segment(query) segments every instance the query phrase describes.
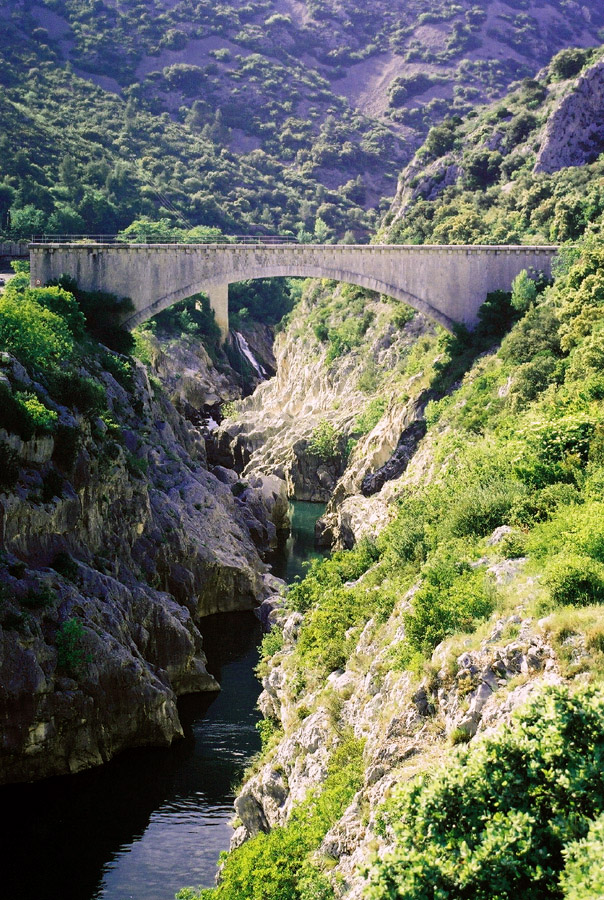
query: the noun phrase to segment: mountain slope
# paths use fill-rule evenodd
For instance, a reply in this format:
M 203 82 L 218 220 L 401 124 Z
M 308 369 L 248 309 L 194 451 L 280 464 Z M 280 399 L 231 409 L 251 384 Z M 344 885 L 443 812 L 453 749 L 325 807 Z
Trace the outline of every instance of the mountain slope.
M 604 15 L 598 3 L 580 7 L 565 0 L 522 3 L 522 11 L 498 0 L 481 9 L 464 0 L 455 6 L 430 0 L 374 5 L 369 14 L 353 3 L 266 0 L 262 4 L 185 2 L 121 3 L 75 0 L 0 2 L 6 36 L 0 49 L 3 127 L 0 149 L 0 226 L 16 237 L 43 230 L 59 232 L 114 232 L 142 214 L 220 227 L 233 233 L 254 228 L 313 232 L 318 218 L 320 238 L 351 232 L 358 239 L 367 234 L 375 220 L 373 209 L 394 190 L 397 175 L 432 125 L 452 112 L 463 113 L 482 99 L 498 95 L 514 78 L 532 73 L 557 47 L 596 44 Z M 10 226 L 5 212 L 14 207 Z

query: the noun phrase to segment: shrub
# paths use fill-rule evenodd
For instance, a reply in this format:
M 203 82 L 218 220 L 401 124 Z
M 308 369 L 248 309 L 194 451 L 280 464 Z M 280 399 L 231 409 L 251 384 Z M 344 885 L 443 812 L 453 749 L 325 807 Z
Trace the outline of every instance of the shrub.
M 22 296 L 22 300 L 30 300 L 58 315 L 64 320 L 75 338 L 80 338 L 84 335 L 85 325 L 85 319 L 77 301 L 73 294 L 59 286 L 51 286 L 27 289 Z
M 36 589 L 30 589 L 25 597 L 21 601 L 21 605 L 27 608 L 48 608 L 55 605 L 58 599 L 56 593 L 49 584 L 44 584 Z
M 273 827 L 268 833 L 260 833 L 229 854 L 221 871 L 221 880 L 217 887 L 197 894 L 191 889 L 185 889 L 177 895 L 182 900 L 290 900 L 325 900 L 333 897 L 328 881 L 317 868 L 312 857 L 328 830 L 342 814 L 361 785 L 363 776 L 362 756 L 363 742 L 347 736 L 334 751 L 329 762 L 326 776 L 321 786 L 310 792 L 306 800 L 294 809 L 286 825 Z
M 79 573 L 78 565 L 67 552 L 62 551 L 56 554 L 51 563 L 51 567 L 65 578 L 73 582 L 77 581 Z
M 32 426 L 36 434 L 45 434 L 52 433 L 56 426 L 58 419 L 58 414 L 54 411 L 49 409 L 40 401 L 36 395 L 30 392 L 17 392 L 14 399 L 23 407 Z
M 567 846 L 569 860 L 577 858 L 573 842 L 586 836 L 592 820 L 604 811 L 604 774 L 601 764 L 604 747 L 604 694 L 600 688 L 581 687 L 573 694 L 566 688 L 550 688 L 539 695 L 505 727 L 494 735 L 464 749 L 453 751 L 449 762 L 433 776 L 421 776 L 399 790 L 382 811 L 382 832 L 387 825 L 394 833 L 395 849 L 373 865 L 366 895 L 370 900 L 424 900 L 429 897 L 492 898 L 515 900 L 519 897 L 543 898 L 559 896 L 559 878 Z M 599 829 L 593 836 L 599 844 Z
M 387 406 L 387 402 L 385 398 L 381 397 L 376 397 L 366 407 L 364 411 L 357 418 L 355 424 L 355 429 L 362 434 L 367 434 L 376 426 L 383 416 Z
M 449 561 L 443 566 L 431 567 L 426 574 L 424 582 L 414 596 L 412 611 L 405 614 L 405 642 L 407 650 L 406 658 L 409 662 L 417 654 L 428 655 L 445 638 L 459 631 L 472 632 L 478 622 L 488 617 L 494 609 L 496 596 L 494 588 L 483 571 L 459 571 L 459 565 Z
M 463 537 L 472 535 L 485 536 L 507 521 L 509 512 L 526 491 L 520 481 L 501 475 L 485 473 L 484 477 L 480 477 L 480 472 L 472 477 L 465 484 L 455 483 L 455 487 L 447 497 L 449 508 L 446 517 L 446 526 L 453 537 Z
M 581 70 L 586 63 L 588 58 L 588 53 L 584 50 L 577 48 L 568 48 L 559 52 L 552 60 L 550 64 L 550 70 L 556 79 L 567 79 L 576 76 Z
M 604 814 L 592 823 L 585 838 L 569 845 L 564 849 L 565 867 L 561 875 L 560 884 L 563 891 L 564 900 L 597 900 L 604 896 L 604 867 L 602 863 L 604 856 Z
M 14 298 L 4 295 L 0 297 L 0 349 L 10 351 L 26 366 L 38 369 L 49 369 L 71 358 L 74 351 L 74 340 L 70 328 L 62 317 L 35 302 L 24 297 Z
M 260 678 L 267 674 L 268 670 L 268 660 L 283 648 L 284 641 L 282 629 L 274 626 L 271 630 L 264 635 L 260 647 L 260 659 L 256 671 Z
M 48 376 L 47 380 L 49 388 L 54 399 L 61 404 L 77 410 L 88 418 L 96 418 L 107 408 L 106 391 L 102 384 L 90 377 L 80 375 L 75 372 L 57 371 Z
M 528 312 L 505 338 L 500 349 L 500 357 L 518 364 L 529 362 L 538 355 L 548 354 L 555 357 L 560 356 L 559 320 L 551 307 L 540 306 L 531 308 Z
M 511 304 L 515 310 L 522 312 L 526 312 L 535 302 L 537 295 L 537 287 L 535 281 L 530 278 L 526 270 L 522 270 L 512 282 L 512 287 Z
M 334 425 L 326 420 L 322 420 L 314 429 L 311 435 L 307 448 L 309 453 L 317 458 L 322 462 L 331 462 L 337 459 L 341 453 L 341 449 L 342 435 L 337 430 Z
M 61 625 L 56 634 L 57 661 L 59 669 L 76 680 L 82 677 L 87 666 L 93 658 L 85 651 L 85 632 L 82 622 L 78 619 L 73 617 L 68 619 Z
M 486 149 L 480 149 L 464 154 L 463 162 L 464 180 L 464 186 L 471 190 L 484 188 L 492 184 L 499 178 L 501 171 L 502 155 L 497 151 L 490 151 Z
M 552 602 L 556 605 L 562 605 L 585 606 L 595 604 L 604 603 L 604 565 L 587 556 L 576 553 L 563 553 L 549 562 L 546 568 L 545 582 L 549 589 Z
M 111 374 L 115 379 L 126 391 L 130 392 L 133 390 L 134 382 L 133 369 L 132 362 L 126 358 L 115 354 L 107 353 L 103 353 L 101 357 L 101 364 L 105 370 Z
M 121 327 L 119 323 L 130 313 L 134 311 L 134 307 L 130 298 L 121 298 L 116 295 L 104 292 L 89 292 L 79 289 L 76 282 L 64 275 L 59 281 L 59 286 L 75 296 L 86 320 L 86 327 L 90 334 L 100 343 L 119 353 L 129 354 L 134 346 L 134 339 L 132 335 Z

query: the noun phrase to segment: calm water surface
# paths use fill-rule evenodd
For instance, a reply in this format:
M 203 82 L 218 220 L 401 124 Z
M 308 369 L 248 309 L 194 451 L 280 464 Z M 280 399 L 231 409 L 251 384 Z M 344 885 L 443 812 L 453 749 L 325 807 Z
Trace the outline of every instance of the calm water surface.
M 259 749 L 257 698 L 260 687 L 253 674 L 261 631 L 254 614 L 242 612 L 208 617 L 201 623 L 209 668 L 222 685 L 221 693 L 189 696 L 178 702 L 186 737 L 169 748 L 127 752 L 104 767 L 74 776 L 0 790 L 3 837 L 0 843 L 0 869 L 3 883 L 0 895 L 8 900 L 171 900 L 178 889 L 186 885 L 213 886 L 219 852 L 227 848 L 232 831 L 229 822 L 233 814 L 233 790 L 250 756 Z M 313 543 L 314 523 L 325 507 L 319 504 L 295 503 L 293 529 L 284 551 L 271 559 L 274 573 L 290 581 L 304 570 L 303 563 L 316 555 Z

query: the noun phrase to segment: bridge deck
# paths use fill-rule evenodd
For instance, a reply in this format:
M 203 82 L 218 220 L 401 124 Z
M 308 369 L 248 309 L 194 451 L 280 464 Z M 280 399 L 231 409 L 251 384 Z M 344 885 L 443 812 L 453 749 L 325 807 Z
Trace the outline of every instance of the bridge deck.
M 165 243 L 120 243 L 84 238 L 80 241 L 42 241 L 29 244 L 32 284 L 44 284 L 65 274 L 71 275 L 86 290 L 105 291 L 132 299 L 136 312 L 123 324 L 133 327 L 180 300 L 200 292 L 207 293 L 223 334 L 228 330 L 228 285 L 233 282 L 266 277 L 315 277 L 356 284 L 405 302 L 450 329 L 458 322 L 471 327 L 476 322 L 478 310 L 489 292 L 499 289 L 509 290 L 514 277 L 523 269 L 533 269 L 550 276 L 552 260 L 559 248 L 551 245 L 413 245 L 389 244 L 304 244 L 289 240 L 268 242 L 264 237 L 239 242 Z

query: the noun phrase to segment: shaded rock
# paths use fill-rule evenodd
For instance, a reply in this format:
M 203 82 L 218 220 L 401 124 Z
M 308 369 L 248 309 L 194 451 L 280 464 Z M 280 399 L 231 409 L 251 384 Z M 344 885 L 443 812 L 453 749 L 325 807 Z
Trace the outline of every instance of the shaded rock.
M 370 496 L 380 491 L 385 483 L 398 477 L 403 474 L 421 439 L 425 436 L 427 429 L 426 421 L 422 419 L 412 423 L 402 433 L 396 448 L 388 462 L 374 473 L 369 473 L 362 479 L 361 490 L 364 496 Z

